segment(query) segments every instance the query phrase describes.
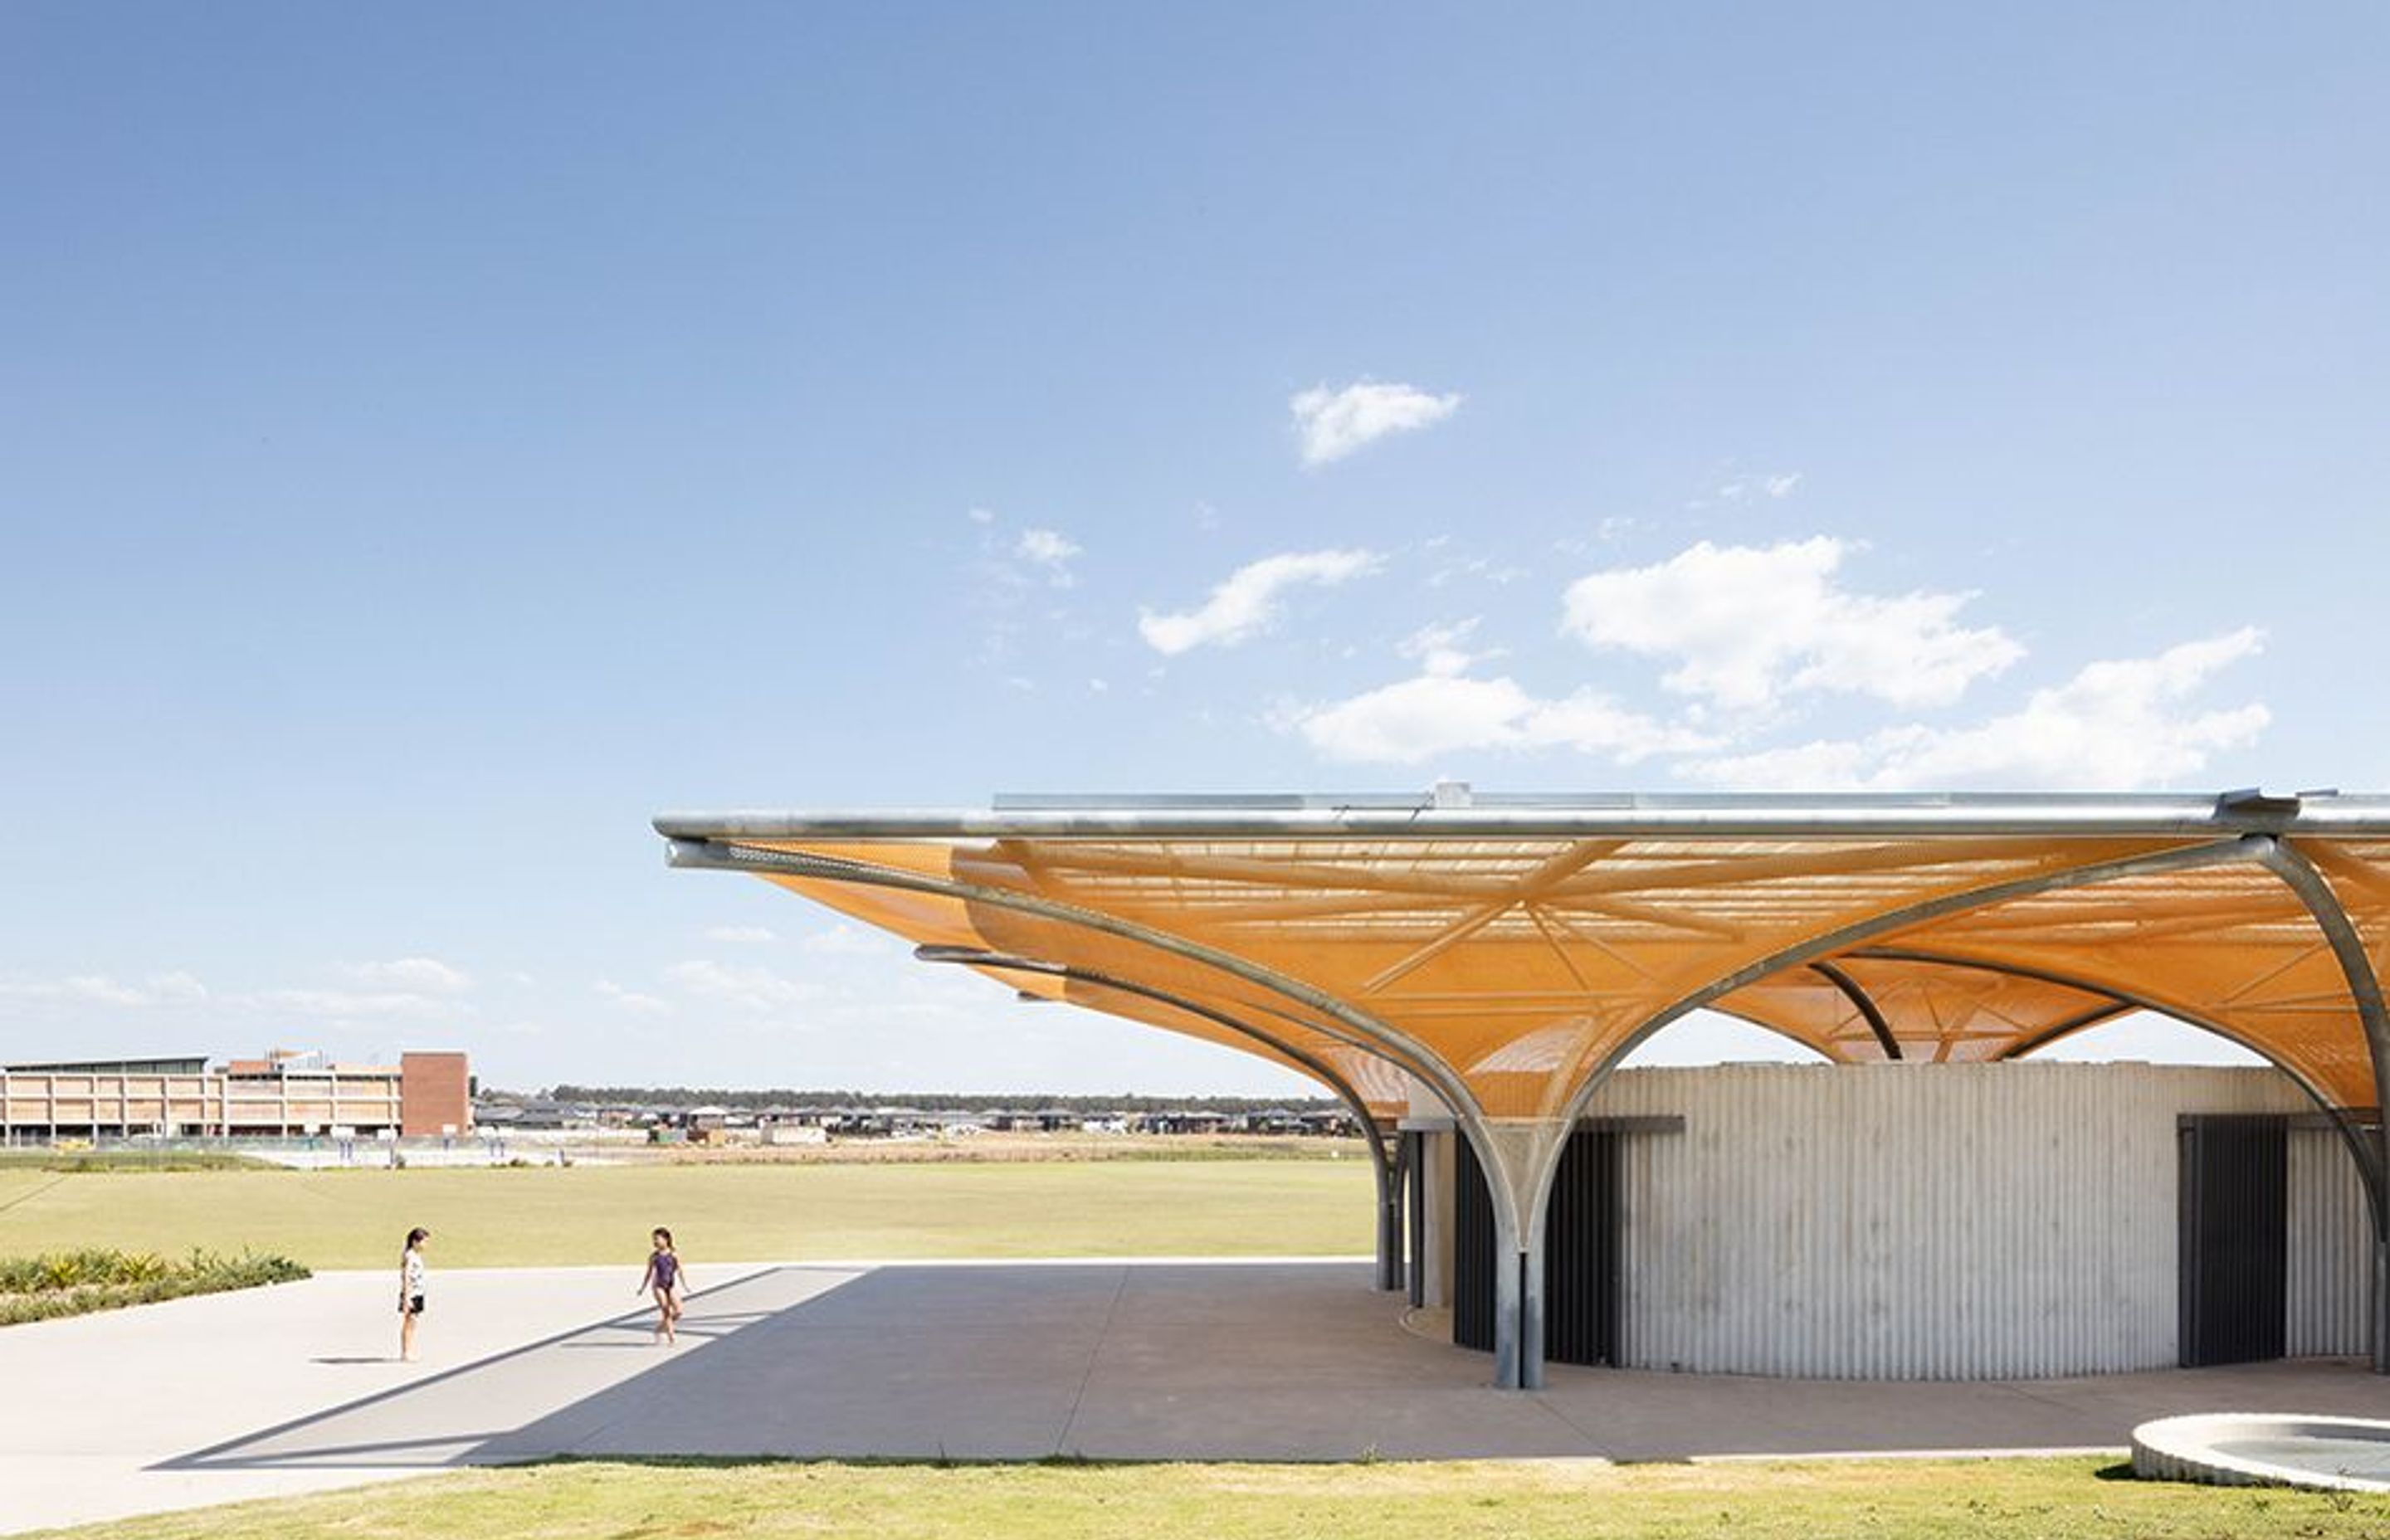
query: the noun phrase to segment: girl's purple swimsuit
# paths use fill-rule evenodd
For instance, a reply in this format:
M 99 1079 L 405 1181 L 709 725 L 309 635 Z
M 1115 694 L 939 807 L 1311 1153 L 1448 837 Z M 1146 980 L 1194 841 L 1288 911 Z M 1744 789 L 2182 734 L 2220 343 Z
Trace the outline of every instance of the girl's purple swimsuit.
M 678 1264 L 676 1255 L 671 1252 L 659 1251 L 651 1255 L 651 1264 L 656 1288 L 670 1290 L 675 1287 Z

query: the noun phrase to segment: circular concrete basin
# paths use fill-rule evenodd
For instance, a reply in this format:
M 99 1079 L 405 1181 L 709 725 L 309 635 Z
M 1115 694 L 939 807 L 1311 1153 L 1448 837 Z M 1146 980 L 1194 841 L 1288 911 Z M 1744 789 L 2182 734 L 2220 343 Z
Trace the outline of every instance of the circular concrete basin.
M 2177 1417 L 2143 1423 L 2133 1433 L 2133 1464 L 2137 1476 L 2217 1484 L 2275 1485 L 2352 1491 L 2390 1492 L 2390 1420 L 2299 1415 L 2225 1413 Z

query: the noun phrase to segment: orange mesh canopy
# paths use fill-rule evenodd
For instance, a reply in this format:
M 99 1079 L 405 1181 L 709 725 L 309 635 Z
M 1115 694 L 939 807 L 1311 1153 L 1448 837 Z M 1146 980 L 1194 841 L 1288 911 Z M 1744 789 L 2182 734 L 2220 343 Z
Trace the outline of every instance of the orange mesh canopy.
M 1573 1117 L 1599 1079 L 1650 1033 L 1695 1008 L 1716 1008 L 1770 1027 L 1837 1061 L 1961 1062 L 2009 1058 L 2131 1008 L 2157 1009 L 2218 1032 L 2265 1055 L 2332 1108 L 2371 1109 L 2389 1043 L 2374 980 L 2390 943 L 2390 807 L 2380 799 L 1552 799 L 1548 801 L 1051 803 L 980 814 L 691 815 L 658 819 L 683 863 L 746 870 L 1034 991 L 1252 1051 L 1339 1084 L 1384 1116 L 1401 1105 L 1404 1071 L 1491 1120 Z

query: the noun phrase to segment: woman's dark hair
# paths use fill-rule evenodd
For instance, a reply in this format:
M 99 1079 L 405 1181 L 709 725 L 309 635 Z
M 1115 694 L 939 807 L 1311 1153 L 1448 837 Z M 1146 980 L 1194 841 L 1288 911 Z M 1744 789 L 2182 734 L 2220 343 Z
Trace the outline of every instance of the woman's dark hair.
M 661 1238 L 665 1247 L 670 1250 L 675 1244 L 671 1231 L 667 1228 L 661 1226 L 656 1226 L 652 1233 L 654 1237 Z
M 411 1248 L 429 1237 L 430 1232 L 427 1229 L 418 1226 L 410 1229 L 406 1237 L 405 1246 Z

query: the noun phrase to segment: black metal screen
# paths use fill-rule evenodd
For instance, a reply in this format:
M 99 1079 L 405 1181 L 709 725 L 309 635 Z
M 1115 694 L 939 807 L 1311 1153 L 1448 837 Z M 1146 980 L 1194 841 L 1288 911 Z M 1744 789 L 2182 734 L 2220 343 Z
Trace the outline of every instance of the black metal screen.
M 2287 1121 L 2280 1116 L 2188 1116 L 2179 1124 L 2179 1361 L 2187 1367 L 2280 1358 L 2285 1353 L 2287 1253 Z
M 1614 1364 L 1622 1349 L 1619 1327 L 1623 1293 L 1620 1136 L 1613 1131 L 1580 1129 L 1572 1136 L 1561 1158 L 1547 1217 L 1545 1250 L 1545 1356 L 1549 1362 Z M 1482 1167 L 1467 1140 L 1458 1139 L 1453 1339 L 1459 1345 L 1490 1352 L 1494 1344 L 1494 1236 L 1491 1205 Z
M 1546 1243 L 1546 1357 L 1552 1362 L 1588 1364 L 1614 1364 L 1618 1358 L 1621 1273 L 1620 1137 L 1613 1133 L 1579 1129 L 1571 1137 L 1559 1167 L 1548 1213 Z
M 1481 1164 L 1467 1139 L 1456 1136 L 1458 1154 L 1456 1170 L 1453 1301 L 1453 1340 L 1457 1345 L 1490 1352 L 1494 1345 L 1494 1229 L 1490 1196 Z

